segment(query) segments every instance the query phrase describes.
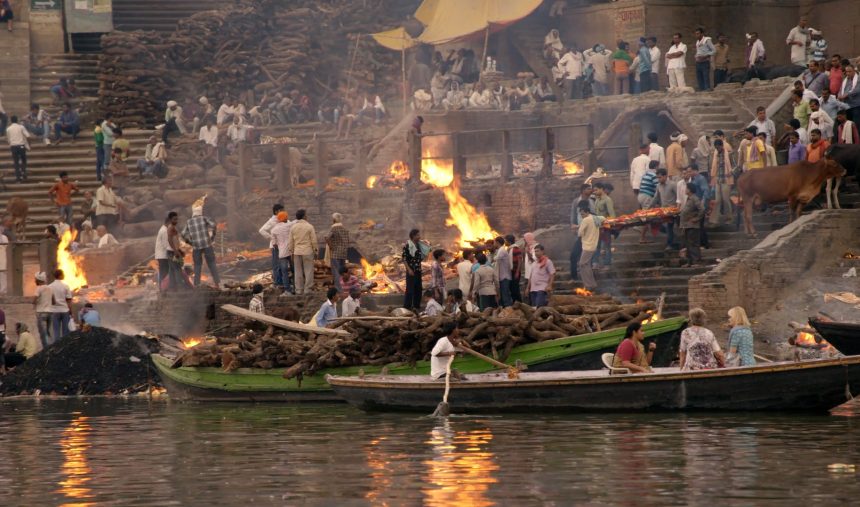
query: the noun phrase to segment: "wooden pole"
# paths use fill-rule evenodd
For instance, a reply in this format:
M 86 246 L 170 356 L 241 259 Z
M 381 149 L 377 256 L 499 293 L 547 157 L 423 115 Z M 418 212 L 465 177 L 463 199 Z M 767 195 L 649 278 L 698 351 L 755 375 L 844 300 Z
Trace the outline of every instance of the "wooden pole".
M 485 33 L 483 48 L 482 59 L 480 63 L 480 66 L 482 69 L 485 64 L 487 56 L 488 48 L 488 43 L 490 26 L 488 22 L 488 24 Z
M 401 58 L 402 98 L 402 116 L 405 116 L 407 113 L 407 97 L 406 74 L 406 67 L 405 44 L 405 36 L 403 45 L 401 49 Z
M 351 90 L 351 83 L 355 64 L 357 57 L 357 53 L 359 46 L 361 35 L 356 35 L 356 42 L 355 46 L 353 50 L 353 54 L 349 71 L 348 76 L 347 87 L 345 101 L 349 101 Z

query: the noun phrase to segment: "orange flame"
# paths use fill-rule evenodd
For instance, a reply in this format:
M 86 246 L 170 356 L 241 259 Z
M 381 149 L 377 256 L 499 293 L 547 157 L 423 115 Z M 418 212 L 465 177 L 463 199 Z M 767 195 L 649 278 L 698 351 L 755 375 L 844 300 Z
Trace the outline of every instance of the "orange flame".
M 367 178 L 366 184 L 366 188 L 370 189 L 374 188 L 374 187 L 377 182 L 379 178 L 377 175 L 372 175 Z
M 825 348 L 829 346 L 828 342 L 822 339 L 819 343 L 816 339 L 815 335 L 807 332 L 799 331 L 796 336 L 795 343 L 796 345 L 812 347 L 818 347 Z
M 389 174 L 394 178 L 400 180 L 400 179 L 405 180 L 409 178 L 409 172 L 408 165 L 404 162 L 400 160 L 395 160 L 389 167 Z
M 460 234 L 456 242 L 463 248 L 471 247 L 471 242 L 479 242 L 496 237 L 500 235 L 489 225 L 487 217 L 473 206 L 460 194 L 459 183 L 454 177 L 453 170 L 453 161 L 445 160 L 422 158 L 421 180 L 437 188 L 441 188 L 449 206 L 449 216 L 446 220 L 446 225 L 458 227 Z M 425 153 L 425 157 L 430 157 L 429 153 Z
M 199 337 L 190 337 L 182 340 L 182 344 L 183 348 L 188 349 L 195 347 L 200 344 L 205 340 Z
M 656 322 L 660 320 L 660 315 L 656 313 L 649 309 L 646 313 L 650 314 L 650 317 L 647 319 L 642 321 L 642 324 L 648 324 Z
M 584 288 L 576 288 L 574 292 L 575 292 L 576 295 L 585 296 L 592 296 L 593 294 L 594 293 Z
M 379 263 L 372 264 L 362 257 L 360 260 L 362 268 L 364 272 L 364 278 L 368 280 L 372 279 L 384 272 L 383 266 Z
M 73 231 L 69 230 L 63 234 L 57 250 L 57 267 L 63 271 L 64 275 L 64 281 L 70 288 L 73 292 L 88 284 L 85 274 L 82 268 L 78 263 L 75 257 L 69 250 L 69 246 L 74 239 Z
M 582 165 L 576 162 L 570 160 L 560 159 L 556 161 L 561 167 L 565 175 L 569 175 L 580 174 L 584 172 L 584 169 Z
M 365 280 L 372 282 L 376 282 L 377 286 L 372 288 L 370 291 L 375 294 L 384 294 L 400 291 L 394 283 L 385 273 L 384 268 L 381 263 L 371 263 L 362 257 L 360 260 Z

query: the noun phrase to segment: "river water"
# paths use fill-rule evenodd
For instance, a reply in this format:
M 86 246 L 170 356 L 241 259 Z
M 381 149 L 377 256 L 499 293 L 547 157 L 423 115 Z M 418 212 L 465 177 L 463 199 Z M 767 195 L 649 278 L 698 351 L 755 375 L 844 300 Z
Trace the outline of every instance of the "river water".
M 456 416 L 443 420 L 414 414 L 366 414 L 345 405 L 182 404 L 161 399 L 31 399 L 0 399 L 0 505 L 230 505 L 610 505 L 795 505 L 801 501 L 824 505 L 856 505 L 860 484 L 860 403 L 844 405 L 828 416 L 740 414 L 660 414 Z

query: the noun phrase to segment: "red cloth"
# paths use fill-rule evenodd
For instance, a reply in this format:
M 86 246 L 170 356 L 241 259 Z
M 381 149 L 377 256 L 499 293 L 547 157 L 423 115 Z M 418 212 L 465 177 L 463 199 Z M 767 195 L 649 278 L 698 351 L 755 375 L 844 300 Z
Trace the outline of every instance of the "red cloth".
M 615 355 L 622 361 L 627 361 L 635 364 L 638 357 L 638 351 L 636 346 L 633 342 L 633 340 L 628 338 L 623 340 L 617 349 Z

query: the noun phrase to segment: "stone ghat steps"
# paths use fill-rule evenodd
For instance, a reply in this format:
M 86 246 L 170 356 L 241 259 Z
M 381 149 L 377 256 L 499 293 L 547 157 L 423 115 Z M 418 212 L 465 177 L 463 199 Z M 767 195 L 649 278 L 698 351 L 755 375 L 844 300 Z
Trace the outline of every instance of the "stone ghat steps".
M 37 139 L 31 139 L 31 149 L 28 153 L 28 183 L 15 183 L 13 166 L 9 150 L 0 150 L 0 172 L 3 176 L 4 188 L 0 187 L 0 210 L 5 211 L 9 200 L 13 197 L 20 197 L 26 200 L 29 206 L 27 226 L 27 238 L 38 237 L 43 228 L 57 217 L 57 211 L 47 194 L 61 171 L 68 171 L 71 181 L 76 181 L 82 192 L 73 196 L 73 205 L 77 217 L 84 190 L 95 191 L 99 185 L 95 177 L 95 152 L 90 132 L 86 130 L 73 145 L 68 139 L 59 145 L 46 146 Z M 132 147 L 132 161 L 141 156 L 146 142 L 152 132 L 130 129 L 125 131 Z

